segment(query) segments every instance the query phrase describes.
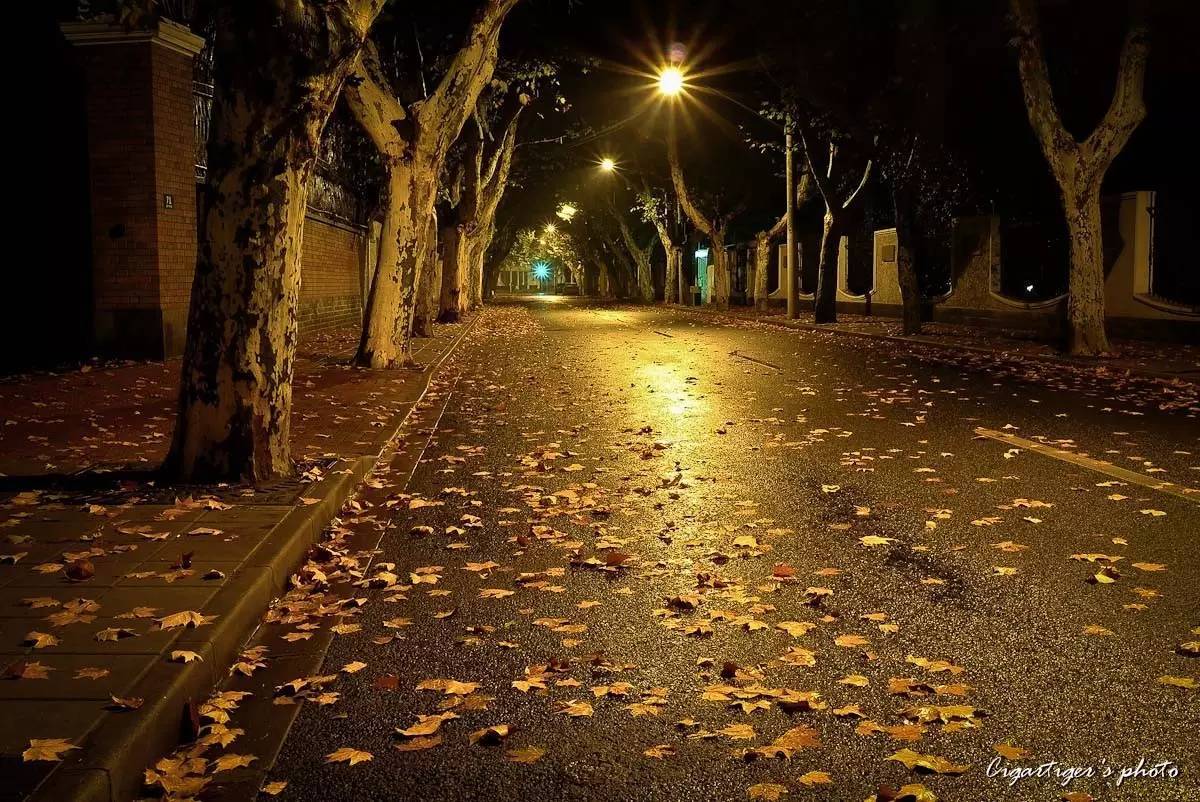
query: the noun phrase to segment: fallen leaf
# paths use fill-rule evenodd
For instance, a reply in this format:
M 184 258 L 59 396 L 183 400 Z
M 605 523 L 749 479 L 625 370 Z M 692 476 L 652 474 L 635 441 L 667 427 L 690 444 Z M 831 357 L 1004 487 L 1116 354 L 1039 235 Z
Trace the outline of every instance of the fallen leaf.
M 511 762 L 523 764 L 531 764 L 537 762 L 546 754 L 546 750 L 535 746 L 528 746 L 517 749 L 510 750 L 506 752 L 506 758 Z
M 362 762 L 373 760 L 373 754 L 369 752 L 359 750 L 349 747 L 341 747 L 326 756 L 326 763 L 345 762 L 352 766 Z
M 788 794 L 788 788 L 783 785 L 772 783 L 758 783 L 748 788 L 747 791 L 749 799 L 754 800 L 764 800 L 767 802 L 773 802 Z
M 22 752 L 23 762 L 42 761 L 61 761 L 65 752 L 80 748 L 66 739 L 31 739 L 28 748 Z

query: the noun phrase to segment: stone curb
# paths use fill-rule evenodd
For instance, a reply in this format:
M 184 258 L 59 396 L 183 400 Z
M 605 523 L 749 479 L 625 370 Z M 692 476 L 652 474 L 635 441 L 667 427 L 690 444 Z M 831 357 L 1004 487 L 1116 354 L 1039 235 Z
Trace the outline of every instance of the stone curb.
M 1098 362 L 1083 362 L 1068 357 L 1045 354 L 1015 354 L 1011 351 L 958 343 L 949 343 L 926 339 L 920 335 L 894 335 L 835 328 L 808 322 L 765 317 L 732 315 L 716 311 L 701 310 L 685 307 L 678 307 L 683 311 L 703 315 L 759 323 L 785 329 L 813 331 L 872 340 L 898 342 L 948 351 L 976 353 L 1007 358 L 1014 358 L 1076 368 L 1103 368 L 1147 379 L 1192 382 L 1191 378 L 1177 372 L 1113 366 Z
M 178 744 L 189 702 L 203 700 L 220 681 L 271 601 L 283 592 L 292 571 L 367 475 L 425 395 L 440 365 L 454 352 L 482 315 L 478 313 L 435 362 L 425 367 L 423 387 L 407 410 L 396 415 L 384 430 L 388 435 L 379 439 L 376 453 L 338 460 L 321 481 L 304 492 L 319 502 L 291 509 L 254 550 L 232 578 L 201 612 L 219 617 L 203 630 L 186 630 L 171 646 L 201 652 L 203 660 L 183 664 L 159 661 L 137 681 L 137 691 L 146 701 L 135 714 L 109 714 L 84 736 L 81 749 L 54 769 L 27 798 L 32 802 L 121 802 L 135 798 L 141 788 L 143 770 Z

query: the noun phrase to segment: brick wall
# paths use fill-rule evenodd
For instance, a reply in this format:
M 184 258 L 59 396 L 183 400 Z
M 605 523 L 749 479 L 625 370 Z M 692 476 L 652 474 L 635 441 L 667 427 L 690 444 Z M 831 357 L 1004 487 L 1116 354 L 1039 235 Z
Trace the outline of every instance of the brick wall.
M 159 302 L 163 318 L 164 336 L 169 352 L 182 347 L 197 247 L 197 205 L 192 94 L 192 59 L 163 47 L 153 47 L 152 52 L 156 196 L 158 200 L 157 230 L 159 286 Z M 171 195 L 173 208 L 167 210 L 163 201 L 166 195 Z
M 304 230 L 299 307 L 299 327 L 302 335 L 334 328 L 360 326 L 362 309 L 361 273 L 366 245 L 366 232 L 311 213 L 306 218 Z
M 152 49 L 146 44 L 83 48 L 79 53 L 89 87 L 87 105 L 94 268 L 94 307 L 100 313 L 129 308 L 154 308 L 158 305 L 156 199 L 147 189 L 154 185 L 155 147 L 153 108 L 150 98 Z

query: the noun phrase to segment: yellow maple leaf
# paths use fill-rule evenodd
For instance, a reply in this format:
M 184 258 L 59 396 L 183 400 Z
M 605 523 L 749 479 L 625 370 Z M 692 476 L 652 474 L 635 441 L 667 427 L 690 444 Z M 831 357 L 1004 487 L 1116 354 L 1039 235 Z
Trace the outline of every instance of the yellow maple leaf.
M 42 761 L 61 761 L 65 752 L 79 748 L 66 739 L 31 739 L 28 748 L 22 752 L 23 762 Z
M 368 761 L 373 759 L 372 753 L 348 747 L 341 747 L 326 756 L 326 763 L 345 762 L 352 766 L 358 763 Z

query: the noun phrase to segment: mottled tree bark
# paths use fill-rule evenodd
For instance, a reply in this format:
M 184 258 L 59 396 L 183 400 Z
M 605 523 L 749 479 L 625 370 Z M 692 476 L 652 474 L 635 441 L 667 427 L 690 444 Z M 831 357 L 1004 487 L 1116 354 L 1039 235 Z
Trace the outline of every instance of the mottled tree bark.
M 437 316 L 441 285 L 441 260 L 437 245 L 438 222 L 436 214 L 430 216 L 428 231 L 426 235 L 428 244 L 423 265 L 421 269 L 413 318 L 412 330 L 413 336 L 426 337 L 433 336 L 434 322 Z
M 1068 351 L 1077 355 L 1104 355 L 1110 350 L 1105 328 L 1103 252 L 1099 202 L 1102 181 L 1107 170 L 1146 115 L 1143 96 L 1149 43 L 1148 29 L 1140 19 L 1135 19 L 1126 35 L 1120 55 L 1116 87 L 1111 104 L 1099 124 L 1085 140 L 1079 142 L 1065 129 L 1056 106 L 1041 45 L 1036 0 L 1010 0 L 1017 27 L 1018 64 L 1028 117 L 1059 188 L 1070 239 L 1070 260 L 1068 300 Z
M 664 291 L 664 302 L 668 304 L 677 304 L 681 303 L 679 282 L 682 268 L 683 251 L 680 246 L 672 244 L 666 251 L 666 265 Z
M 465 272 L 468 261 L 466 250 L 468 243 L 461 235 L 461 226 L 456 224 L 442 227 L 442 273 L 437 320 L 443 323 L 457 323 L 465 312 L 465 302 L 461 296 L 466 283 Z
M 485 263 L 496 229 L 495 221 L 497 210 L 506 190 L 515 148 L 518 122 L 523 105 L 517 105 L 514 113 L 506 119 L 503 135 L 490 154 L 485 155 L 481 163 L 486 162 L 487 167 L 475 179 L 477 188 L 473 195 L 475 201 L 469 211 L 473 212 L 473 219 L 469 224 L 472 240 L 470 248 L 468 306 L 476 309 L 483 304 Z
M 164 470 L 174 478 L 191 481 L 246 480 L 263 481 L 293 473 L 289 441 L 302 238 L 309 178 L 317 155 L 321 133 L 346 78 L 381 7 L 383 0 L 294 0 L 287 4 L 221 2 L 215 9 L 214 93 L 208 152 L 208 178 L 189 313 L 175 432 Z
M 363 366 L 382 368 L 411 364 L 410 341 L 417 282 L 429 246 L 427 222 L 434 209 L 437 185 L 448 150 L 457 138 L 478 97 L 493 75 L 501 24 L 518 0 L 485 0 L 475 15 L 469 35 L 431 96 L 405 110 L 392 91 L 372 46 L 367 46 L 347 90 L 347 98 L 359 122 L 380 151 L 389 172 L 388 204 L 400 204 L 400 209 L 388 209 L 386 216 L 395 220 L 394 249 L 384 250 L 391 247 L 385 237 L 374 283 L 368 301 L 365 327 L 355 362 Z

